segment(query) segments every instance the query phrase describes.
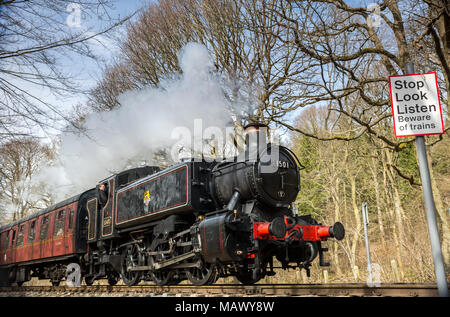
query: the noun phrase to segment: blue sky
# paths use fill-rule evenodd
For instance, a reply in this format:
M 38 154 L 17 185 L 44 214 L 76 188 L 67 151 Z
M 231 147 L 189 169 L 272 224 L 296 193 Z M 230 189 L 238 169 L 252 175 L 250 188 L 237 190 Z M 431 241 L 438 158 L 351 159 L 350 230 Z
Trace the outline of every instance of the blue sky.
M 154 2 L 151 0 L 116 0 L 113 4 L 113 8 L 110 13 L 112 18 L 120 18 L 132 13 L 148 4 L 150 2 Z M 85 84 L 89 85 L 91 84 L 101 76 L 101 68 L 94 64 L 80 59 L 80 60 L 71 61 L 75 63 L 70 63 L 70 67 L 76 72 L 82 69 L 84 73 L 82 80 Z M 112 39 L 103 36 L 98 37 L 97 41 L 102 43 L 105 47 L 101 45 L 93 45 L 97 48 L 96 52 L 98 53 L 107 61 L 114 57 L 119 51 Z M 82 16 L 85 20 L 81 20 L 82 27 L 85 26 L 101 29 L 103 24 L 102 21 L 93 16 L 88 17 Z M 344 2 L 356 7 L 367 7 L 368 4 L 378 2 L 375 0 L 347 0 Z
M 108 35 L 101 35 L 90 42 L 95 53 L 101 57 L 102 61 L 97 62 L 82 56 L 69 56 L 62 62 L 64 71 L 71 74 L 78 85 L 86 90 L 93 88 L 102 76 L 103 68 L 111 63 L 115 56 L 120 53 L 116 40 Z M 109 13 L 112 19 L 122 18 L 145 6 L 154 0 L 117 0 L 112 3 L 112 8 Z M 60 108 L 69 111 L 78 104 L 84 104 L 87 100 L 86 96 L 80 95 L 72 96 L 68 98 L 56 98 L 51 93 L 46 91 L 39 87 L 30 88 L 37 91 L 36 93 L 51 102 L 57 103 Z M 105 26 L 105 22 L 96 15 L 83 13 L 83 8 L 81 8 L 82 15 L 80 25 L 81 29 L 89 29 L 93 32 L 102 30 Z M 355 7 L 367 7 L 368 4 L 378 2 L 375 0 L 347 0 L 348 4 Z M 121 34 L 125 35 L 124 27 Z M 120 34 L 118 29 L 115 35 Z M 67 11 L 67 17 L 71 13 Z M 62 18 L 65 18 L 63 14 Z M 118 38 L 124 38 L 123 36 Z
M 81 70 L 85 73 L 79 78 L 87 85 L 92 85 L 91 81 L 94 81 L 101 76 L 101 68 L 103 65 L 98 65 L 89 60 L 79 56 L 77 58 L 73 59 L 68 64 L 68 69 L 70 69 L 77 73 Z M 115 39 L 106 35 L 100 35 L 90 42 L 96 54 L 103 59 L 104 64 L 109 64 L 112 58 L 119 53 L 119 49 L 116 44 Z M 113 8 L 109 13 L 112 19 L 120 19 L 132 13 L 146 5 L 150 1 L 142 0 L 116 0 L 113 4 Z M 81 18 L 80 29 L 88 28 L 95 32 L 102 30 L 105 26 L 105 23 L 102 19 L 95 16 L 88 16 L 82 13 Z M 124 28 L 123 26 L 111 35 L 117 37 L 118 32 L 123 32 Z M 69 15 L 70 11 L 66 14 Z
M 104 67 L 110 64 L 115 56 L 119 53 L 119 49 L 114 38 L 109 35 L 101 35 L 89 41 L 89 45 L 93 51 L 101 60 L 97 62 L 89 58 L 73 53 L 66 56 L 61 56 L 59 63 L 60 70 L 65 74 L 70 75 L 71 80 L 80 88 L 87 90 L 92 89 L 101 77 Z M 85 104 L 87 100 L 86 96 L 82 94 L 69 96 L 63 96 L 55 95 L 48 89 L 44 87 L 21 81 L 17 83 L 23 89 L 25 89 L 41 99 L 52 104 L 65 113 L 70 113 L 75 105 L 81 104 Z M 69 31 L 78 32 L 85 32 L 85 35 L 93 34 L 106 28 L 107 22 L 94 14 L 85 13 L 81 7 L 81 17 L 79 26 Z M 109 12 L 111 19 L 120 19 L 134 12 L 149 3 L 149 0 L 132 0 L 124 1 L 117 0 L 112 3 L 112 8 Z M 50 129 L 45 131 L 36 131 L 37 135 L 45 138 L 57 135 L 60 131 Z M 67 28 L 72 27 L 66 22 L 72 12 L 68 9 L 67 13 L 62 12 L 60 16 L 54 18 L 59 19 L 64 23 L 68 24 Z M 124 27 L 122 27 L 115 32 L 112 32 L 112 36 L 118 37 L 120 33 L 124 34 Z

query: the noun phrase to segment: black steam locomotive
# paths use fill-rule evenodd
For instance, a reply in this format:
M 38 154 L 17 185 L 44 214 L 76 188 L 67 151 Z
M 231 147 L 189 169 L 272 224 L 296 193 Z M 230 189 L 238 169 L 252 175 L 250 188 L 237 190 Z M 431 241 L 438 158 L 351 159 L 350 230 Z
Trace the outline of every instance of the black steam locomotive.
M 273 257 L 278 259 L 283 268 L 298 267 L 306 269 L 308 275 L 312 261 L 319 255 L 320 265 L 328 265 L 324 260 L 321 242 L 331 237 L 341 240 L 344 236 L 344 227 L 338 222 L 331 226 L 322 226 L 309 216 L 298 216 L 293 204 L 300 189 L 299 163 L 296 157 L 288 148 L 266 143 L 262 124 L 253 124 L 246 127 L 246 149 L 237 157 L 219 162 L 190 159 L 161 171 L 158 167 L 146 167 L 129 170 L 103 180 L 100 184 L 106 185 L 106 199 L 102 201 L 97 187 L 77 196 L 77 247 L 73 259 L 66 258 L 64 263 L 76 261 L 80 265 L 86 284 L 90 285 L 97 279 L 107 278 L 110 284 L 114 286 L 121 278 L 126 285 L 135 285 L 142 280 L 153 281 L 158 285 L 175 284 L 186 279 L 197 286 L 214 283 L 218 277 L 234 276 L 243 284 L 251 284 L 268 275 L 275 275 Z

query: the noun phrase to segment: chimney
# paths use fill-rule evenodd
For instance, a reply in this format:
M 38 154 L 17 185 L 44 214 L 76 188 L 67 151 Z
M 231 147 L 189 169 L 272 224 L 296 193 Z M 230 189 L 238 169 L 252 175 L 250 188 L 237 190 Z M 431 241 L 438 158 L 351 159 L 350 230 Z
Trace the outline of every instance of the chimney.
M 251 122 L 244 127 L 245 145 L 245 151 L 246 159 L 253 160 L 257 160 L 262 149 L 265 149 L 267 146 L 267 129 L 268 129 L 267 125 L 261 122 Z

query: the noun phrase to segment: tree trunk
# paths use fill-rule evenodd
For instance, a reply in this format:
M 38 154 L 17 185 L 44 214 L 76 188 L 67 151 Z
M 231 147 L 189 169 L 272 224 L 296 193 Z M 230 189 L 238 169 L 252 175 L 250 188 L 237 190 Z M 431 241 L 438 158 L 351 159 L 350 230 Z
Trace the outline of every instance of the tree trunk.
M 353 210 L 356 227 L 355 229 L 354 227 L 354 233 L 352 239 L 351 255 L 352 257 L 352 265 L 356 265 L 356 253 L 358 241 L 360 240 L 360 236 L 359 233 L 361 230 L 362 223 L 361 222 L 359 209 L 357 205 L 356 196 L 356 180 L 354 176 L 350 175 L 348 175 L 351 186 L 351 192 L 352 208 Z
M 391 152 L 385 150 L 388 166 L 387 175 L 392 186 L 391 188 L 393 196 L 395 219 L 399 235 L 400 242 L 402 245 L 406 238 L 406 232 L 404 223 L 405 213 L 401 203 L 400 195 L 399 195 L 397 183 L 395 179 L 395 175 L 392 166 L 393 165 Z
M 390 218 L 392 222 L 392 228 L 388 231 L 392 234 L 396 252 L 396 257 L 398 264 L 401 276 L 402 278 L 404 275 L 403 262 L 402 257 L 403 235 L 403 226 L 401 214 L 403 210 L 401 207 L 401 205 L 396 183 L 394 181 L 392 174 L 392 168 L 389 166 L 390 162 L 389 150 L 385 150 L 382 156 L 383 169 L 384 185 L 386 200 L 389 212 Z
M 381 205 L 381 199 L 380 195 L 379 184 L 377 176 L 377 162 L 374 156 L 372 158 L 370 167 L 373 179 L 375 192 L 376 204 L 377 212 L 378 224 L 380 232 L 380 236 L 383 248 L 385 248 L 386 245 L 384 228 L 383 221 Z
M 444 206 L 441 195 L 434 176 L 432 165 L 432 158 L 428 149 L 427 153 L 431 183 L 436 210 L 438 217 L 442 224 L 441 228 L 442 234 L 441 245 L 443 257 L 447 268 L 450 264 L 450 225 L 448 217 L 448 212 Z
M 340 191 L 339 192 L 340 185 L 339 187 L 340 183 L 339 178 L 336 178 L 334 183 L 333 194 L 332 196 L 334 204 L 334 208 L 335 212 L 334 219 L 335 222 L 341 220 L 340 211 L 340 201 L 339 197 Z M 339 262 L 340 257 L 338 253 L 338 244 L 334 242 L 333 249 L 333 255 L 336 271 L 339 276 L 343 273 L 340 267 L 340 260 Z M 344 192 L 344 196 L 345 198 L 345 194 Z

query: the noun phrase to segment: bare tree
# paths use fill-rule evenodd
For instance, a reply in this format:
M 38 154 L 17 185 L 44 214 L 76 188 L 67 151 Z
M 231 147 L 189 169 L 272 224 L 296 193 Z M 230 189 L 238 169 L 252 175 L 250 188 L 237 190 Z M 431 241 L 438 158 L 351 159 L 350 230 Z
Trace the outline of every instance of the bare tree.
M 45 182 L 36 180 L 36 176 L 45 163 L 54 158 L 55 153 L 50 146 L 43 145 L 36 139 L 27 137 L 11 141 L 0 146 L 0 204 L 4 206 L 3 212 L 10 212 L 3 216 L 11 220 L 16 220 L 28 215 L 31 212 L 47 207 L 52 204 L 51 197 L 45 190 Z
M 273 12 L 277 1 L 241 0 L 226 1 L 174 0 L 163 0 L 151 4 L 141 12 L 136 22 L 129 25 L 126 39 L 120 44 L 122 50 L 117 62 L 105 72 L 103 79 L 92 93 L 92 105 L 95 110 L 110 109 L 118 105 L 117 96 L 128 89 L 142 88 L 147 85 L 158 87 L 161 81 L 171 74 L 180 71 L 177 55 L 186 43 L 193 41 L 201 43 L 207 47 L 215 63 L 216 71 L 223 80 L 223 91 L 230 103 L 231 110 L 239 117 L 247 118 L 252 116 L 259 120 L 269 122 L 265 113 L 266 109 L 282 107 L 295 102 L 298 83 L 294 80 L 296 76 L 310 68 L 309 64 L 300 62 L 304 54 L 297 48 L 287 47 L 279 38 L 289 38 L 294 32 L 279 27 L 277 17 Z
M 263 1 L 259 0 L 208 1 L 194 0 L 161 0 L 148 6 L 140 15 L 137 21 L 128 27 L 127 38 L 121 43 L 122 53 L 116 64 L 108 68 L 102 81 L 92 93 L 94 108 L 109 109 L 118 105 L 117 95 L 129 89 L 141 88 L 147 85 L 158 86 L 160 81 L 169 74 L 178 71 L 177 54 L 184 44 L 190 41 L 202 42 L 209 50 L 215 61 L 217 72 L 226 75 L 228 82 L 224 84 L 224 92 L 237 112 L 253 116 L 267 123 L 274 122 L 290 130 L 323 140 L 330 140 L 327 136 L 311 135 L 289 123 L 289 117 L 298 110 L 309 105 L 327 105 L 329 109 L 355 121 L 359 127 L 351 134 L 333 135 L 331 139 L 355 140 L 367 132 L 380 139 L 387 146 L 398 151 L 409 139 L 394 140 L 384 128 L 379 129 L 391 116 L 388 88 L 388 76 L 402 72 L 407 62 L 416 61 L 418 71 L 438 71 L 443 105 L 448 105 L 448 54 L 445 49 L 449 43 L 445 31 L 448 26 L 448 11 L 444 1 L 436 0 L 425 2 L 413 0 L 400 3 L 396 1 L 384 1 L 373 7 L 360 7 L 352 6 L 341 0 L 300 1 L 280 0 Z M 352 103 L 353 107 L 347 107 L 345 103 Z
M 287 108 L 276 107 L 266 116 L 293 131 L 308 135 L 307 131 L 296 128 L 283 120 L 285 114 L 313 103 L 327 105 L 331 111 L 339 113 L 341 117 L 348 117 L 361 127 L 350 136 L 334 135 L 332 139 L 341 139 L 352 140 L 368 133 L 380 139 L 387 146 L 398 151 L 405 142 L 411 142 L 411 139 L 394 140 L 391 133 L 386 133 L 386 129 L 379 129 L 380 125 L 391 118 L 389 96 L 387 87 L 388 76 L 398 74 L 405 70 L 406 63 L 416 61 L 417 71 L 438 71 L 442 103 L 448 107 L 447 93 L 449 88 L 448 54 L 443 50 L 448 44 L 448 1 L 431 1 L 427 2 L 411 1 L 401 2 L 393 0 L 382 1 L 374 7 L 361 7 L 353 6 L 342 0 L 297 1 L 279 0 L 272 11 L 280 28 L 292 31 L 292 36 L 274 35 L 288 47 L 297 48 L 309 58 L 301 60 L 312 66 L 308 72 L 300 73 L 293 80 L 302 84 L 296 103 Z M 357 101 L 357 106 L 350 108 L 345 105 L 350 101 Z M 324 140 L 329 138 L 309 135 Z
M 73 59 L 81 56 L 95 60 L 96 56 L 92 48 L 93 40 L 98 45 L 100 36 L 104 36 L 129 19 L 129 17 L 114 19 L 108 15 L 112 4 L 110 0 L 79 0 L 75 1 L 33 0 L 28 1 L 10 0 L 0 2 L 0 136 L 3 141 L 19 136 L 36 134 L 38 129 L 45 131 L 51 128 L 60 128 L 72 122 L 67 110 L 49 97 L 43 98 L 41 93 L 63 97 L 83 92 L 76 80 L 76 74 L 67 70 L 64 66 L 71 63 Z M 86 25 L 88 16 L 95 16 L 95 27 Z

